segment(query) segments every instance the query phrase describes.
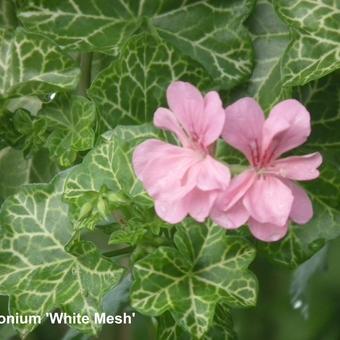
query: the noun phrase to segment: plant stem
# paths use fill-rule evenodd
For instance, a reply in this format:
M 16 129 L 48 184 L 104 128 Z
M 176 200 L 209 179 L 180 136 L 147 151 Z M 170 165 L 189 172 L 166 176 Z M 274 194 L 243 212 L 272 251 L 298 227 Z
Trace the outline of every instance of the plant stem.
M 92 53 L 81 53 L 80 58 L 80 66 L 81 72 L 79 84 L 78 89 L 78 93 L 79 95 L 86 96 L 86 92 L 89 87 L 91 83 L 91 73 L 92 57 Z
M 130 246 L 128 247 L 122 248 L 106 252 L 105 251 L 102 255 L 106 257 L 113 257 L 130 253 L 136 248 L 134 246 Z

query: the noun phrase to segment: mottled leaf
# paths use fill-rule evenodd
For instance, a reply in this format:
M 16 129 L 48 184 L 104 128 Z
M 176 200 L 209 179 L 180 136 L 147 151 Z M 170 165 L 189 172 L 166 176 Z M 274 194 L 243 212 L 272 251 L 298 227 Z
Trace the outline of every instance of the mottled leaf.
M 236 340 L 237 338 L 236 334 L 233 328 L 233 324 L 232 317 L 229 310 L 225 306 L 221 305 L 217 305 L 215 311 L 214 318 L 211 327 L 207 333 L 200 339 L 205 340 Z M 159 319 L 158 326 L 158 339 L 163 340 L 190 340 L 194 339 L 190 334 L 186 332 L 180 327 L 179 322 L 174 320 L 169 312 L 165 312 Z
M 41 119 L 45 121 L 50 132 L 46 141 L 46 146 L 49 150 L 51 157 L 57 160 L 60 165 L 64 167 L 72 165 L 76 159 L 78 152 L 87 150 L 93 147 L 95 138 L 94 127 L 96 111 L 94 103 L 83 97 L 77 96 L 71 96 L 59 94 L 52 102 L 45 105 L 39 113 Z
M 174 239 L 176 248 L 168 247 L 160 247 L 151 254 L 135 263 L 133 273 L 135 282 L 132 287 L 131 298 L 132 306 L 142 313 L 153 316 L 158 316 L 169 310 L 178 324 L 195 337 L 200 338 L 207 332 L 212 323 L 216 305 L 220 302 L 224 302 L 229 306 L 243 307 L 255 305 L 256 300 L 257 282 L 252 273 L 246 269 L 255 256 L 255 250 L 243 238 L 226 235 L 223 229 L 211 224 L 198 224 L 190 220 L 185 225 L 180 225 Z
M 278 12 L 283 19 L 291 28 L 291 32 L 295 39 L 290 45 L 283 57 L 282 62 L 283 81 L 285 85 L 303 85 L 312 80 L 320 78 L 330 73 L 340 67 L 340 32 L 339 28 L 340 16 L 340 2 L 335 0 L 278 0 L 276 4 Z
M 72 59 L 66 55 L 62 54 L 58 47 L 36 34 L 28 33 L 21 29 L 14 31 L 10 31 L 0 30 L 0 95 L 5 97 L 34 94 L 36 95 L 49 93 L 53 91 L 74 88 L 78 83 L 79 70 Z
M 123 271 L 110 261 L 102 258 L 93 243 L 82 241 L 74 242 L 66 252 L 65 247 L 70 240 L 74 232 L 68 217 L 68 206 L 61 200 L 65 179 L 65 173 L 55 178 L 51 184 L 30 185 L 23 188 L 15 195 L 5 201 L 0 212 L 1 222 L 0 260 L 0 294 L 10 296 L 10 313 L 24 315 L 39 315 L 44 317 L 46 312 L 52 311 L 57 307 L 69 314 L 76 313 L 89 316 L 92 321 L 88 324 L 83 324 L 73 326 L 87 332 L 97 333 L 98 325 L 94 325 L 93 314 L 101 309 L 101 301 L 104 294 L 118 282 Z M 35 328 L 33 324 L 15 325 L 23 335 Z
M 118 60 L 102 71 L 93 83 L 89 91 L 90 97 L 95 101 L 100 113 L 99 117 L 100 121 L 100 130 L 105 131 L 116 126 L 118 124 L 139 124 L 151 121 L 155 111 L 161 104 L 165 104 L 165 91 L 168 85 L 174 80 L 179 79 L 191 81 L 195 84 L 204 88 L 212 81 L 201 66 L 195 62 L 187 58 L 179 56 L 172 47 L 165 43 L 148 35 L 142 34 L 131 39 L 125 47 Z
M 249 14 L 253 4 L 252 0 L 230 1 L 216 0 L 212 1 L 192 0 L 179 0 L 175 1 L 165 0 L 128 1 L 118 0 L 113 3 L 109 0 L 97 1 L 65 0 L 57 2 L 52 2 L 48 0 L 26 0 L 20 11 L 19 16 L 25 27 L 32 31 L 44 34 L 66 48 L 86 50 L 116 51 L 137 29 L 144 27 L 173 45 L 182 53 L 194 59 L 203 65 L 220 86 L 229 88 L 247 77 L 251 70 L 251 47 L 249 38 L 245 29 L 241 24 Z
M 86 155 L 81 165 L 77 166 L 71 173 L 68 178 L 65 188 L 65 198 L 71 205 L 73 218 L 83 226 L 85 222 L 87 227 L 93 228 L 96 223 L 103 219 L 103 215 L 110 218 L 113 208 L 125 203 L 126 204 L 131 200 L 148 205 L 152 204 L 149 197 L 146 194 L 141 183 L 137 180 L 132 167 L 132 153 L 136 145 L 148 138 L 158 138 L 160 133 L 150 125 L 146 124 L 141 126 L 129 127 L 117 127 L 116 129 L 105 134 L 102 142 Z

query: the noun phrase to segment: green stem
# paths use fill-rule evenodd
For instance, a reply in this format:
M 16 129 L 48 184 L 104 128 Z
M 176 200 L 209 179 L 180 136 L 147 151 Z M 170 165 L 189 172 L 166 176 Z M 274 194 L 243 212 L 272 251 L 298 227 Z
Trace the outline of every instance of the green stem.
M 128 247 L 122 248 L 106 252 L 102 253 L 103 256 L 108 257 L 113 257 L 117 256 L 131 253 L 135 248 L 134 246 L 130 246 Z
M 86 92 L 89 87 L 91 83 L 91 73 L 92 57 L 92 53 L 81 53 L 80 58 L 80 67 L 81 71 L 80 80 L 78 88 L 78 94 L 84 96 L 86 96 Z

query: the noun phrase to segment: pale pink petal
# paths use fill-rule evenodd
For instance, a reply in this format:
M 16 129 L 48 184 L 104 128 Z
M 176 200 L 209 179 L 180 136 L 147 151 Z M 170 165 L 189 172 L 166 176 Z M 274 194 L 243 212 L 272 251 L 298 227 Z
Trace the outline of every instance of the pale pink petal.
M 209 191 L 209 192 L 198 190 L 200 189 L 193 189 L 184 199 L 185 205 L 187 210 L 192 218 L 199 222 L 203 222 L 209 215 L 212 207 L 216 199 L 217 195 L 217 191 Z
M 248 170 L 233 178 L 229 186 L 220 196 L 219 203 L 220 207 L 224 210 L 228 210 L 238 202 L 245 194 L 253 184 L 257 177 L 256 173 L 252 170 Z
M 158 216 L 162 219 L 168 223 L 173 224 L 179 223 L 180 222 L 185 218 L 188 213 L 184 201 L 182 200 L 166 201 L 156 200 L 155 203 L 155 210 Z
M 216 160 L 210 156 L 206 156 L 201 162 L 195 164 L 195 167 L 198 168 L 197 181 L 197 187 L 203 191 L 212 190 L 224 190 L 228 185 L 230 181 L 230 173 L 229 168 Z
M 194 130 L 194 125 L 197 121 L 198 117 L 204 113 L 204 101 L 203 97 L 198 89 L 189 83 L 180 81 L 171 83 L 167 90 L 167 99 L 170 110 L 174 113 L 177 119 L 187 132 L 191 134 Z
M 274 106 L 270 113 L 268 118 L 265 123 L 263 129 L 263 134 L 264 138 L 263 145 L 263 150 L 270 146 L 271 149 L 266 151 L 273 154 L 273 159 L 277 158 L 281 154 L 294 148 L 304 143 L 310 134 L 311 130 L 310 119 L 310 115 L 306 108 L 301 103 L 294 99 L 289 99 L 281 102 Z M 268 136 L 270 136 L 270 141 L 268 137 Z
M 283 178 L 288 178 L 294 180 L 311 180 L 317 178 L 320 174 L 317 168 L 321 165 L 322 161 L 322 157 L 320 153 L 317 152 L 315 153 L 302 156 L 293 156 L 281 159 L 275 161 L 273 165 L 273 171 Z
M 228 210 L 226 211 L 219 209 L 216 204 L 212 209 L 210 215 L 211 219 L 217 224 L 225 228 L 230 229 L 235 229 L 240 227 L 246 223 L 249 217 L 249 213 L 240 200 L 233 206 Z
M 155 113 L 154 116 L 153 122 L 156 127 L 170 131 L 176 134 L 177 138 L 179 139 L 183 146 L 188 146 L 189 142 L 188 138 L 183 129 L 180 125 L 175 116 L 171 111 L 165 108 L 158 108 Z
M 178 147 L 161 141 L 151 139 L 144 142 L 135 149 L 133 156 L 133 166 L 137 176 L 143 183 L 146 190 L 152 197 L 164 200 L 174 199 L 182 197 L 192 190 L 196 183 L 196 178 L 192 177 L 185 181 L 182 180 L 186 175 L 189 169 L 196 163 L 200 161 L 199 155 L 192 150 Z
M 286 180 L 285 183 L 291 190 L 294 197 L 293 204 L 290 213 L 290 217 L 295 223 L 300 224 L 304 224 L 310 221 L 313 215 L 313 208 L 312 203 L 304 189 L 299 186 L 290 180 Z
M 277 177 L 269 175 L 264 176 L 258 176 L 256 180 L 244 196 L 243 201 L 244 204 L 251 216 L 259 222 L 272 224 L 281 226 L 286 224 L 290 213 L 293 201 L 293 196 L 290 189 L 279 179 Z
M 246 97 L 239 100 L 226 108 L 225 111 L 226 116 L 224 128 L 222 134 L 223 139 L 228 143 L 245 154 L 249 161 L 252 162 L 253 157 L 258 157 L 261 151 L 260 151 L 262 136 L 262 130 L 264 122 L 264 115 L 262 109 L 254 99 Z M 252 157 L 252 151 L 254 154 Z
M 249 228 L 254 237 L 262 241 L 269 242 L 273 242 L 277 241 L 281 239 L 287 234 L 288 230 L 288 225 L 287 223 L 282 226 L 274 225 L 276 224 L 265 223 L 261 223 L 252 218 L 250 218 L 248 224 L 249 224 Z
M 199 115 L 194 123 L 196 133 L 199 137 L 201 141 L 204 146 L 208 146 L 217 140 L 220 136 L 224 125 L 225 119 L 225 113 L 222 104 L 222 102 L 217 92 L 213 91 L 208 92 L 204 98 L 204 110 L 203 114 Z

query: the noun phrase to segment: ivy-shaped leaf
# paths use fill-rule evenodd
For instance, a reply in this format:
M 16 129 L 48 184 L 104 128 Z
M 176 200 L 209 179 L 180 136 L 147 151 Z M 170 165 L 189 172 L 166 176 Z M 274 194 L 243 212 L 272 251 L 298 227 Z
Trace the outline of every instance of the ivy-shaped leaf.
M 215 311 L 214 318 L 211 327 L 207 333 L 200 339 L 205 340 L 236 340 L 237 338 L 236 334 L 233 329 L 233 324 L 232 317 L 230 312 L 226 306 L 222 305 L 217 305 Z M 186 332 L 180 327 L 179 322 L 174 320 L 169 312 L 165 312 L 159 319 L 158 326 L 158 339 L 165 340 L 192 340 L 193 338 L 190 334 Z
M 340 73 L 338 72 L 310 83 L 303 87 L 295 89 L 295 96 L 307 106 L 312 116 L 312 134 L 300 152 L 305 153 L 320 151 L 323 157 L 323 163 L 320 178 L 310 182 L 302 183 L 312 200 L 314 211 L 314 216 L 308 224 L 301 226 L 292 226 L 289 235 L 281 242 L 273 244 L 261 245 L 273 260 L 292 267 L 296 267 L 317 252 L 326 241 L 340 236 L 340 159 L 338 149 L 340 142 L 339 138 L 340 118 Z
M 149 124 L 132 127 L 117 127 L 116 129 L 105 134 L 102 142 L 87 154 L 82 163 L 73 170 L 69 176 L 65 188 L 65 198 L 70 204 L 73 218 L 77 221 L 81 227 L 85 226 L 92 229 L 98 221 L 103 220 L 103 215 L 110 215 L 115 206 L 129 202 L 132 198 L 135 204 L 140 202 L 149 206 L 153 204 L 152 203 L 144 190 L 142 185 L 136 177 L 132 168 L 132 153 L 136 145 L 145 139 L 150 138 L 158 138 L 161 134 Z
M 46 141 L 46 145 L 52 157 L 56 159 L 61 166 L 66 167 L 70 166 L 75 162 L 78 152 L 87 150 L 93 147 L 95 136 L 93 128 L 96 114 L 96 109 L 95 104 L 84 97 L 58 94 L 52 102 L 45 105 L 39 113 L 41 119 L 47 123 L 47 127 L 50 131 L 49 135 Z
M 89 96 L 95 101 L 100 113 L 100 130 L 105 131 L 114 127 L 119 124 L 139 124 L 151 121 L 155 110 L 165 102 L 165 89 L 173 80 L 180 79 L 190 81 L 204 88 L 211 83 L 211 79 L 200 65 L 192 60 L 178 55 L 173 48 L 164 42 L 149 35 L 144 34 L 134 37 L 127 43 L 118 60 L 102 71 L 93 83 L 89 91 Z
M 303 85 L 312 80 L 320 78 L 339 68 L 340 68 L 340 32 L 339 28 L 340 14 L 340 1 L 316 0 L 278 0 L 276 4 L 278 12 L 286 23 L 290 26 L 293 35 L 295 39 L 283 57 L 282 64 L 284 85 Z
M 67 252 L 65 248 L 74 232 L 68 217 L 68 206 L 61 200 L 65 179 L 65 173 L 55 178 L 51 184 L 41 184 L 25 186 L 20 192 L 4 201 L 1 211 L 0 268 L 0 294 L 10 296 L 10 313 L 24 315 L 39 315 L 44 317 L 46 312 L 52 311 L 57 307 L 69 314 L 78 313 L 89 316 L 92 321 L 88 324 L 83 324 L 73 326 L 87 332 L 96 333 L 98 328 L 93 319 L 94 313 L 101 311 L 101 302 L 103 295 L 119 281 L 123 271 L 110 261 L 102 258 L 92 243 L 83 241 L 74 242 Z M 35 327 L 31 324 L 15 325 L 24 336 Z
M 113 3 L 109 0 L 104 0 L 99 3 L 79 0 L 65 0 L 61 2 L 52 2 L 48 0 L 26 0 L 19 13 L 19 18 L 27 29 L 41 33 L 53 39 L 60 45 L 73 49 L 101 51 L 116 50 L 138 29 L 142 27 L 144 22 L 146 28 L 170 43 L 182 53 L 201 63 L 223 88 L 229 88 L 247 77 L 251 70 L 251 46 L 247 31 L 241 24 L 249 14 L 253 4 L 252 0 L 233 1 L 227 2 L 223 0 L 206 1 L 198 0 L 161 0 L 157 1 L 151 0 L 142 1 L 128 0 L 118 0 Z
M 200 338 L 207 332 L 212 323 L 215 309 L 218 303 L 223 302 L 229 306 L 242 307 L 255 305 L 256 300 L 257 282 L 253 274 L 246 269 L 255 256 L 255 249 L 242 238 L 235 236 L 228 236 L 223 229 L 209 223 L 204 225 L 189 220 L 186 224 L 179 226 L 174 238 L 176 248 L 168 247 L 160 247 L 151 254 L 135 263 L 133 273 L 135 282 L 132 287 L 131 298 L 132 306 L 145 315 L 158 316 L 169 310 L 178 324 L 195 337 Z
M 74 62 L 71 58 L 61 52 L 58 47 L 43 38 L 39 35 L 28 33 L 19 28 L 15 31 L 10 31 L 0 30 L 0 96 L 7 97 L 34 94 L 36 95 L 49 93 L 54 91 L 72 89 L 76 86 L 78 81 L 79 71 Z

